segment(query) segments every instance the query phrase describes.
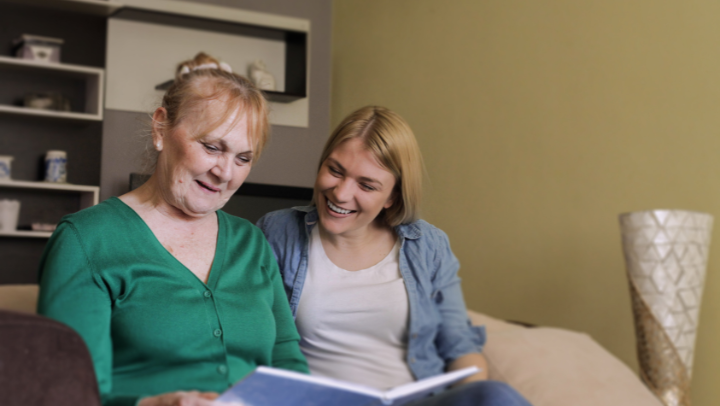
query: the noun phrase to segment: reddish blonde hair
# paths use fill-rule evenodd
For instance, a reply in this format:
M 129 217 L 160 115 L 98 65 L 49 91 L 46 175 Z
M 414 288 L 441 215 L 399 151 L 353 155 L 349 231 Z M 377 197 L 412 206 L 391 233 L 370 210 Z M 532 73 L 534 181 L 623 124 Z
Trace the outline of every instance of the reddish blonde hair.
M 225 122 L 236 112 L 241 110 L 247 115 L 248 125 L 248 135 L 253 146 L 253 161 L 258 159 L 268 139 L 269 129 L 267 103 L 261 91 L 246 78 L 235 73 L 223 70 L 218 60 L 202 52 L 192 59 L 178 64 L 174 82 L 167 90 L 162 100 L 162 107 L 166 109 L 166 123 L 157 123 L 172 131 L 186 117 L 198 111 L 208 102 L 215 102 L 224 107 L 224 111 L 209 122 L 203 122 L 193 132 L 198 136 L 211 132 Z M 233 119 L 237 121 L 242 119 L 243 115 L 239 114 Z M 207 66 L 198 69 L 202 64 Z M 212 64 L 216 67 L 206 67 Z

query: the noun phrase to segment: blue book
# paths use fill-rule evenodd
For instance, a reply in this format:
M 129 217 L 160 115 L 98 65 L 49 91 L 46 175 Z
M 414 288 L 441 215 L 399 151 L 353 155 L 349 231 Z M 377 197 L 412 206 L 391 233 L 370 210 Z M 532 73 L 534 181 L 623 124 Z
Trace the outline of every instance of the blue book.
M 312 376 L 292 371 L 260 366 L 253 372 L 222 394 L 215 402 L 220 406 L 240 405 L 247 406 L 362 406 L 388 405 L 399 406 L 416 399 L 424 397 L 436 391 L 480 371 L 477 367 L 471 367 L 414 382 L 385 391 L 324 377 Z

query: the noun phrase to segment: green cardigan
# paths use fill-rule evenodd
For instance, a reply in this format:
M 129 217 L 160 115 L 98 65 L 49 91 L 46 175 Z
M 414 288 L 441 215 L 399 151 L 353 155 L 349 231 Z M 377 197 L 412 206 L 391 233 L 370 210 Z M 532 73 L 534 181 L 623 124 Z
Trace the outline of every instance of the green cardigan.
M 64 323 L 75 329 L 84 339 L 92 355 L 103 405 L 133 405 L 142 397 L 180 390 L 223 391 L 261 364 L 304 372 L 308 371 L 306 362 L 298 347 L 299 336 L 296 330 L 274 256 L 261 231 L 248 221 L 217 211 L 219 229 L 216 252 L 207 284 L 202 282 L 163 247 L 143 220 L 128 206 L 116 197 L 64 218 L 47 244 L 41 263 L 41 285 L 38 309 L 40 313 Z

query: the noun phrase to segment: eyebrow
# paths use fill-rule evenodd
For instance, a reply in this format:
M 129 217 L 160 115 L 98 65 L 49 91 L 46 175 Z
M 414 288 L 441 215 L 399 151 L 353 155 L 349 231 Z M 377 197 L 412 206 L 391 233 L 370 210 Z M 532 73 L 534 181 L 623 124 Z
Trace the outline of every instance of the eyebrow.
M 375 183 L 381 186 L 382 187 L 383 185 L 381 181 L 372 178 L 366 177 L 365 178 L 364 176 L 359 178 L 361 181 L 371 183 Z M 328 160 L 332 162 L 339 167 L 341 171 L 346 172 L 346 170 L 339 162 L 334 159 L 328 156 Z

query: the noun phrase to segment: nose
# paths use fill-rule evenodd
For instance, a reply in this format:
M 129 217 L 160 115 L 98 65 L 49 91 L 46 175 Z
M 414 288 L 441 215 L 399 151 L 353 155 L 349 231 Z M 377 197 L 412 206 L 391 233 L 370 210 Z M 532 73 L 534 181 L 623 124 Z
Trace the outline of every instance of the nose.
M 346 178 L 340 180 L 333 190 L 333 193 L 338 203 L 348 202 L 352 199 L 353 191 L 353 180 Z
M 218 177 L 219 181 L 227 183 L 232 179 L 232 160 L 223 154 L 218 159 L 215 166 L 211 169 L 211 173 Z

